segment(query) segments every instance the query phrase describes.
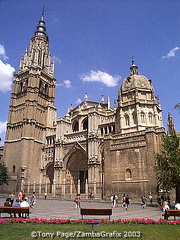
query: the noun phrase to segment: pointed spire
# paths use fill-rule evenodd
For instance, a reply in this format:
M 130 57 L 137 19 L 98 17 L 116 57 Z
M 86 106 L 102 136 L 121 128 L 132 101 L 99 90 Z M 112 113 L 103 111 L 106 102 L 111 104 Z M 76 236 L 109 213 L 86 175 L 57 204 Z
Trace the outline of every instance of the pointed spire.
M 133 59 L 132 62 L 132 66 L 130 67 L 131 73 L 130 71 L 130 75 L 136 74 L 137 76 L 139 74 L 138 69 L 138 68 L 135 64 Z
M 66 117 L 69 117 L 70 109 L 69 107 L 68 107 L 66 115 Z
M 47 36 L 45 24 L 44 17 L 44 6 L 43 6 L 41 19 L 40 19 L 39 23 L 37 27 L 37 29 L 35 33 L 35 36 L 45 37 L 48 41 L 48 36 Z
M 43 5 L 42 11 L 42 15 L 41 20 L 44 21 L 44 13 L 45 5 Z
M 157 101 L 157 104 L 160 109 L 161 109 L 161 105 L 160 98 L 159 96 L 156 97 Z
M 73 105 L 71 104 L 69 108 L 70 111 L 74 110 L 73 109 Z
M 105 104 L 104 103 L 104 95 L 102 95 L 101 99 L 101 103 Z
M 110 109 L 110 97 L 108 95 L 107 99 L 108 109 Z
M 88 101 L 88 96 L 86 92 L 84 96 L 84 101 Z

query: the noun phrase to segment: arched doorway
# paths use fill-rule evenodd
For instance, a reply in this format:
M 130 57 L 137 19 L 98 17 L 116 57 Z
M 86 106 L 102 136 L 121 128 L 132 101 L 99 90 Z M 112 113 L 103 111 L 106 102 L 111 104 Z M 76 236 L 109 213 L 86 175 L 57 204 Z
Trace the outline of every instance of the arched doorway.
M 47 165 L 46 170 L 46 176 L 48 176 L 50 188 L 50 192 L 52 192 L 52 186 L 54 178 L 54 167 L 53 163 L 51 163 Z
M 77 149 L 70 155 L 68 159 L 66 168 L 67 170 L 66 174 L 68 175 L 67 178 L 70 178 L 73 182 L 76 192 L 78 192 L 78 180 L 80 180 L 80 193 L 85 193 L 85 184 L 86 178 L 88 181 L 88 170 L 87 159 L 87 155 L 82 150 L 78 149 Z

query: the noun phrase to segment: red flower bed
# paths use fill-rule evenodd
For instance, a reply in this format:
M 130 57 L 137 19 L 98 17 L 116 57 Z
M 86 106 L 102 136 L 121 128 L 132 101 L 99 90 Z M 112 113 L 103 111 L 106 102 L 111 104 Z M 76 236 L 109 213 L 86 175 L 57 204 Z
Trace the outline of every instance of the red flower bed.
M 163 219 L 160 219 L 157 221 L 150 219 L 139 219 L 135 218 L 130 220 L 128 219 L 124 219 L 108 220 L 104 219 L 98 220 L 91 219 L 81 220 L 74 220 L 66 219 L 68 220 L 58 219 L 50 219 L 34 218 L 30 219 L 18 218 L 0 218 L 0 224 L 9 223 L 34 223 L 41 224 L 39 223 L 50 224 L 83 224 L 87 222 L 98 222 L 112 224 L 126 224 L 130 223 L 139 224 L 180 224 L 180 219 L 172 221 L 168 221 Z

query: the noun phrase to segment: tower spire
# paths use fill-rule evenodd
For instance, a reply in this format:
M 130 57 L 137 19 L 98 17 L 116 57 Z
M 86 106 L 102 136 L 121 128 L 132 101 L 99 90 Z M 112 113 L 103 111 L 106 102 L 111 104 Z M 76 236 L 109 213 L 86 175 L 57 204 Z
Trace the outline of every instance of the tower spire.
M 45 24 L 44 17 L 44 10 L 45 6 L 43 6 L 42 10 L 42 14 L 41 18 L 37 27 L 37 29 L 35 33 L 35 36 L 39 36 L 44 37 L 48 40 L 48 36 L 47 36 Z
M 42 18 L 41 18 L 44 22 L 44 13 L 45 5 L 43 5 L 42 12 Z

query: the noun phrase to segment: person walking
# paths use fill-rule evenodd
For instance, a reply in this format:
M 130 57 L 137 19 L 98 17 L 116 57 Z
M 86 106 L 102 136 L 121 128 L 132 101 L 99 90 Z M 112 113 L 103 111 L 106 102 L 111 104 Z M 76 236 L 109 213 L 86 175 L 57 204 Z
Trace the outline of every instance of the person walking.
M 44 195 L 45 201 L 47 198 L 47 192 L 45 192 Z
M 34 208 L 34 206 L 36 203 L 36 196 L 34 191 L 30 199 L 30 207 L 33 208 Z
M 90 192 L 89 194 L 89 198 L 90 202 L 92 202 L 94 198 L 94 196 L 93 192 Z
M 161 202 L 161 198 L 159 194 L 158 193 L 157 200 L 159 210 L 163 209 L 162 208 Z
M 142 198 L 141 196 L 142 204 L 143 209 L 146 205 L 146 199 L 145 194 Z
M 125 208 L 126 206 L 126 198 L 125 194 L 123 194 L 122 201 L 122 208 Z
M 78 209 L 80 208 L 81 198 L 80 194 L 77 194 L 74 201 L 76 204 L 75 208 Z
M 129 195 L 126 195 L 125 204 L 126 202 L 126 210 L 128 210 L 130 203 Z
M 150 205 L 153 205 L 153 198 L 151 194 L 149 196 Z

